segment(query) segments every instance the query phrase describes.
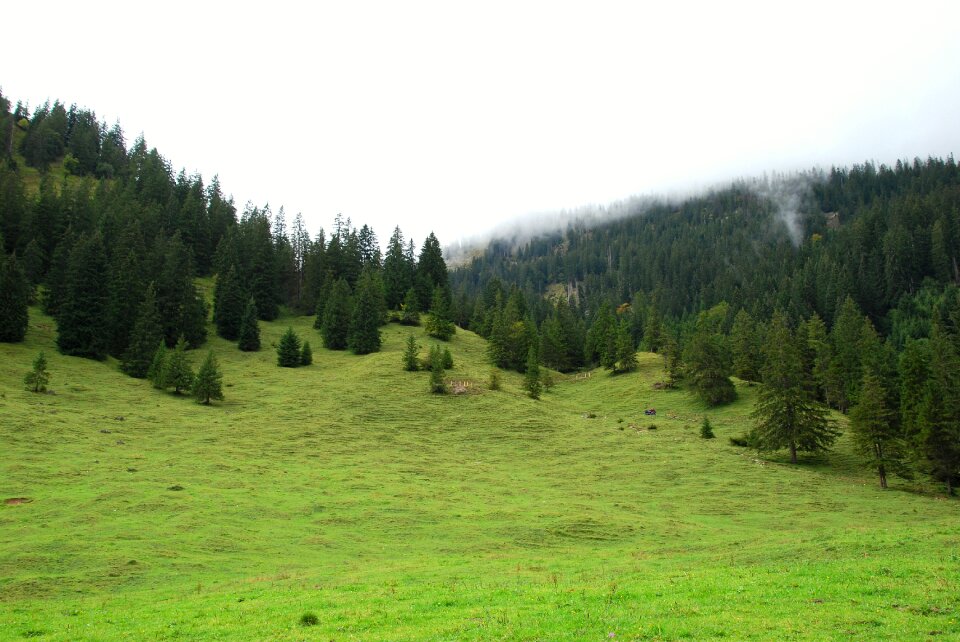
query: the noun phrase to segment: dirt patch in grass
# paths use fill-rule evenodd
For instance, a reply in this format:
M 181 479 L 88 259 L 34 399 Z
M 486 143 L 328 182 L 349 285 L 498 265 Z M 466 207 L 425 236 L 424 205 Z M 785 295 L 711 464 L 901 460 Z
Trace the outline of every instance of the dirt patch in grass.
M 28 503 L 32 502 L 33 500 L 32 498 L 24 497 L 16 497 L 12 498 L 8 498 L 4 500 L 4 505 L 16 505 Z

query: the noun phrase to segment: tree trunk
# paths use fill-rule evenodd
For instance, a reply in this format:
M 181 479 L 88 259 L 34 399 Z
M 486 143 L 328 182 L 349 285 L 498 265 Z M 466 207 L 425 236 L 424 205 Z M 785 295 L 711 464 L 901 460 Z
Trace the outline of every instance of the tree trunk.
M 880 485 L 882 489 L 888 489 L 887 481 L 887 477 L 884 465 L 881 463 L 878 468 L 879 475 L 880 479 Z
M 790 451 L 791 463 L 795 464 L 798 462 L 797 455 L 797 450 L 796 443 L 792 442 L 790 445 Z

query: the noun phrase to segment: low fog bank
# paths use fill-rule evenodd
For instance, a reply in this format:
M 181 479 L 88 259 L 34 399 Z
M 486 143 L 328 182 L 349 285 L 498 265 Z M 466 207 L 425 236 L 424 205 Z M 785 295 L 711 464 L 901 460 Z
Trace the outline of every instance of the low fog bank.
M 706 186 L 657 194 L 636 195 L 604 205 L 592 204 L 570 209 L 532 213 L 499 224 L 485 234 L 459 240 L 444 247 L 445 259 L 453 266 L 464 264 L 495 242 L 506 243 L 514 250 L 535 239 L 564 232 L 571 226 L 591 228 L 624 218 L 644 215 L 654 208 L 678 207 L 685 201 L 733 188 L 746 188 L 768 201 L 774 209 L 775 220 L 784 227 L 794 245 L 799 247 L 803 237 L 801 221 L 805 206 L 809 207 L 812 188 L 816 183 L 825 181 L 828 173 L 819 168 L 809 170 L 779 173 L 766 173 L 758 177 L 744 177 L 722 181 Z

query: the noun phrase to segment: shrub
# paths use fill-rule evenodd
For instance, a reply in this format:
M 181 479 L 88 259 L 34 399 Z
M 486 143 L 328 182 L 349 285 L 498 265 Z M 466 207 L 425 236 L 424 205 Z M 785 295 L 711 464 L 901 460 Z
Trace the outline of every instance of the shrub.
M 495 368 L 490 371 L 488 386 L 489 390 L 497 391 L 501 390 L 501 378 L 500 373 L 498 369 Z
M 314 626 L 319 624 L 319 618 L 315 613 L 307 612 L 300 616 L 300 622 L 301 626 Z

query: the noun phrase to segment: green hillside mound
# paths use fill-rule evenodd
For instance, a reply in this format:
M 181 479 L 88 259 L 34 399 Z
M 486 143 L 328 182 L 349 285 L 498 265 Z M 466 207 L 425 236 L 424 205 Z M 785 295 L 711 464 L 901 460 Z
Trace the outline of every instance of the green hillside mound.
M 403 372 L 400 355 L 412 330 L 426 355 L 432 342 L 420 328 L 386 326 L 383 351 L 362 357 L 325 350 L 310 317 L 289 317 L 261 324 L 263 350 L 246 354 L 211 333 L 209 342 L 223 370 L 225 400 L 206 407 L 122 375 L 113 361 L 95 362 L 56 354 L 54 322 L 33 308 L 26 343 L 0 347 L 0 639 L 85 640 L 469 640 L 473 639 L 616 640 L 851 640 L 957 639 L 960 635 L 960 537 L 958 504 L 900 486 L 883 493 L 870 473 L 856 468 L 844 439 L 835 453 L 794 466 L 728 444 L 748 427 L 754 388 L 738 385 L 738 402 L 712 411 L 685 392 L 654 389 L 663 376 L 660 357 L 642 354 L 636 374 L 560 376 L 539 402 L 525 396 L 521 374 L 502 372 L 503 390 L 490 391 L 484 339 L 460 330 L 448 344 L 456 366 L 445 375 L 458 394 L 430 394 L 428 372 Z M 277 368 L 274 345 L 289 325 L 314 346 L 312 366 Z M 27 393 L 21 381 L 40 349 L 46 351 L 51 377 L 49 394 Z M 700 439 L 700 425 L 706 412 L 718 439 Z M 190 353 L 196 368 L 207 351 Z

